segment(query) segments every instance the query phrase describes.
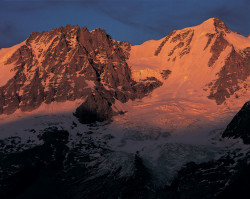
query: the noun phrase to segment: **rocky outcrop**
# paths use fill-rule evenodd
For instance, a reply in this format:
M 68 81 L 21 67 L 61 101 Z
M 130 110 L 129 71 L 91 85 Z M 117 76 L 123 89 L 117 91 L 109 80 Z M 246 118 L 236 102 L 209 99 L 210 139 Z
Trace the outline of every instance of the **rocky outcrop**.
M 158 56 L 158 55 L 161 51 L 163 47 L 166 43 L 176 32 L 175 30 L 173 31 L 167 36 L 165 38 L 161 43 L 156 50 L 154 54 L 154 56 Z
M 214 23 L 215 29 L 217 33 L 221 31 L 225 31 L 226 33 L 230 33 L 231 31 L 225 24 L 225 23 L 218 18 L 214 18 Z
M 208 42 L 206 46 L 211 42 L 211 38 L 214 37 L 216 37 L 215 41 L 211 47 L 210 51 L 212 54 L 212 56 L 209 61 L 208 64 L 209 67 L 213 66 L 216 61 L 219 57 L 220 55 L 225 49 L 229 44 L 228 43 L 224 37 L 224 32 L 222 32 L 220 33 L 216 35 L 214 35 L 216 34 L 207 36 L 209 37 Z M 206 47 L 205 48 L 206 50 Z
M 170 77 L 171 71 L 169 70 L 163 70 L 161 73 L 162 78 L 166 80 L 167 78 L 168 80 L 169 75 Z
M 223 132 L 222 137 L 233 138 L 241 138 L 245 144 L 250 144 L 250 101 L 246 103 L 245 104 L 242 108 L 236 115 L 229 124 L 226 128 L 227 129 Z
M 179 54 L 180 58 L 181 57 L 184 55 L 189 53 L 190 51 L 190 44 L 192 40 L 194 33 L 194 31 L 192 30 L 187 30 L 189 31 L 185 31 L 181 33 L 177 34 L 173 37 L 172 36 L 171 43 L 173 43 L 180 42 L 169 52 L 168 56 L 170 56 L 174 54 L 175 50 L 179 48 L 183 48 L 181 52 Z

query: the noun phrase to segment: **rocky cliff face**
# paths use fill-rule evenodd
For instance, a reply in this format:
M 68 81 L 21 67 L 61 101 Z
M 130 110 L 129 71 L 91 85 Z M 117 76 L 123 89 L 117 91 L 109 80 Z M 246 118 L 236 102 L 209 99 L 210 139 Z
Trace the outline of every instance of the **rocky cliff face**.
M 88 108 L 87 112 L 91 112 L 91 114 L 97 114 L 96 119 L 101 121 L 112 116 L 113 112 L 111 105 L 117 100 L 125 102 L 130 99 L 141 98 L 150 91 L 146 88 L 143 90 L 138 89 L 138 85 L 145 84 L 144 82 L 139 83 L 131 80 L 131 72 L 126 62 L 131 45 L 127 42 L 119 42 L 114 40 L 103 30 L 99 28 L 90 32 L 86 27 L 82 28 L 75 26 L 66 25 L 68 26 L 51 30 L 50 32 L 32 33 L 22 46 L 15 51 L 5 62 L 5 67 L 13 65 L 14 76 L 5 83 L 0 89 L 0 114 L 10 114 L 14 112 L 18 109 L 22 111 L 31 111 L 37 108 L 43 103 L 49 104 L 55 102 L 73 101 L 77 99 L 83 99 L 83 103 L 76 114 L 79 118 L 84 113 L 83 107 Z M 156 80 L 149 85 L 151 89 L 161 85 L 160 81 Z

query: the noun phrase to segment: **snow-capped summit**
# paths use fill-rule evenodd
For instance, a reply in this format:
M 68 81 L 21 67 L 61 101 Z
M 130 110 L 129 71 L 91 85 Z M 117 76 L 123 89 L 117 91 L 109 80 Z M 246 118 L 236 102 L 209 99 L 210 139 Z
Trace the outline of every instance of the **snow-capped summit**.
M 225 23 L 217 18 L 211 18 L 197 26 L 187 28 L 173 31 L 167 36 L 157 41 L 147 41 L 140 45 L 132 46 L 128 63 L 132 66 L 134 78 L 138 79 L 153 75 L 160 78 L 164 71 L 169 71 L 168 79 L 163 82 L 166 87 L 164 94 L 171 93 L 173 98 L 180 97 L 194 97 L 194 95 L 204 95 L 210 99 L 215 100 L 218 105 L 222 104 L 228 98 L 239 97 L 242 93 L 247 92 L 245 88 L 250 86 L 247 80 L 250 74 L 250 59 L 249 55 L 250 49 L 250 39 L 243 36 L 230 30 Z

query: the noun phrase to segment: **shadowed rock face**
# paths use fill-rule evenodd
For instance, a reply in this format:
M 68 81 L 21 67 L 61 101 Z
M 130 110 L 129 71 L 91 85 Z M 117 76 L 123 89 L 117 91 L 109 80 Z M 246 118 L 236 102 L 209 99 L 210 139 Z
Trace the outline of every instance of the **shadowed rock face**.
M 6 62 L 6 64 L 14 64 L 16 73 L 14 77 L 7 82 L 4 86 L 0 87 L 0 114 L 11 114 L 18 109 L 22 111 L 31 111 L 37 108 L 43 103 L 49 104 L 55 102 L 73 101 L 77 99 L 87 98 L 86 104 L 93 110 L 98 111 L 94 114 L 108 114 L 112 112 L 110 103 L 114 103 L 115 99 L 125 102 L 130 99 L 134 99 L 141 96 L 137 96 L 136 82 L 131 79 L 131 72 L 126 62 L 129 55 L 130 45 L 128 42 L 119 42 L 114 40 L 103 30 L 99 28 L 90 32 L 86 27 L 82 28 L 68 25 L 57 29 L 52 29 L 50 32 L 32 33 L 26 41 Z M 82 104 L 81 110 L 86 106 Z M 102 103 L 102 108 L 97 107 Z M 143 94 L 147 94 L 147 88 Z M 158 85 L 156 87 L 160 85 L 158 81 L 156 81 Z M 103 118 L 103 116 L 97 118 Z
M 241 138 L 245 144 L 250 144 L 250 101 L 246 103 L 229 124 L 226 129 L 223 133 L 222 137 L 237 138 Z
M 88 96 L 84 103 L 83 103 L 76 109 L 75 116 L 78 117 L 80 122 L 83 123 L 92 123 L 96 121 L 104 121 L 111 118 L 113 115 L 114 114 L 115 114 L 111 107 L 112 105 L 112 101 L 114 104 L 114 100 L 113 98 L 109 99 L 105 98 L 105 97 L 98 93 L 96 93 Z

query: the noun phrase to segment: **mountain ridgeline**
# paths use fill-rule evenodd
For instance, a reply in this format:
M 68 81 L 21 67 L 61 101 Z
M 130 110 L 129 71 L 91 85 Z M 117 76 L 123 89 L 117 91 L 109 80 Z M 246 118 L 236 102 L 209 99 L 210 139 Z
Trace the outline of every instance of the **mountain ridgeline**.
M 104 30 L 98 29 L 89 32 L 86 27 L 82 28 L 75 26 L 66 25 L 68 26 L 51 30 L 50 32 L 32 33 L 29 37 L 4 63 L 6 67 L 14 64 L 14 76 L 7 81 L 0 89 L 0 114 L 13 114 L 18 108 L 22 111 L 31 111 L 36 109 L 43 103 L 49 104 L 53 102 L 58 102 L 73 101 L 77 99 L 83 99 L 83 104 L 77 109 L 75 114 L 83 122 L 103 121 L 117 113 L 110 107 L 118 100 L 124 103 L 131 99 L 141 98 L 151 91 L 162 83 L 154 78 L 140 82 L 136 82 L 131 79 L 131 72 L 129 67 L 126 62 L 128 58 L 131 45 L 127 42 L 118 42 L 112 39 Z
M 117 102 L 125 103 L 146 96 L 156 88 L 164 84 L 166 88 L 163 94 L 172 92 L 174 98 L 192 98 L 196 96 L 203 96 L 207 99 L 215 101 L 217 105 L 221 105 L 229 99 L 238 98 L 248 92 L 250 88 L 248 79 L 250 75 L 250 40 L 232 31 L 220 19 L 212 18 L 197 26 L 174 31 L 167 36 L 157 41 L 149 41 L 137 46 L 133 46 L 127 42 L 114 40 L 103 30 L 98 28 L 90 32 L 86 27 L 73 26 L 69 25 L 40 33 L 34 32 L 22 43 L 9 49 L 0 49 L 0 71 L 3 77 L 0 83 L 0 114 L 11 114 L 18 110 L 25 112 L 29 112 L 38 108 L 43 104 L 71 101 L 82 100 L 82 104 L 76 109 L 75 114 L 81 122 L 86 123 L 110 119 L 114 115 L 121 113 L 123 111 L 114 107 Z

